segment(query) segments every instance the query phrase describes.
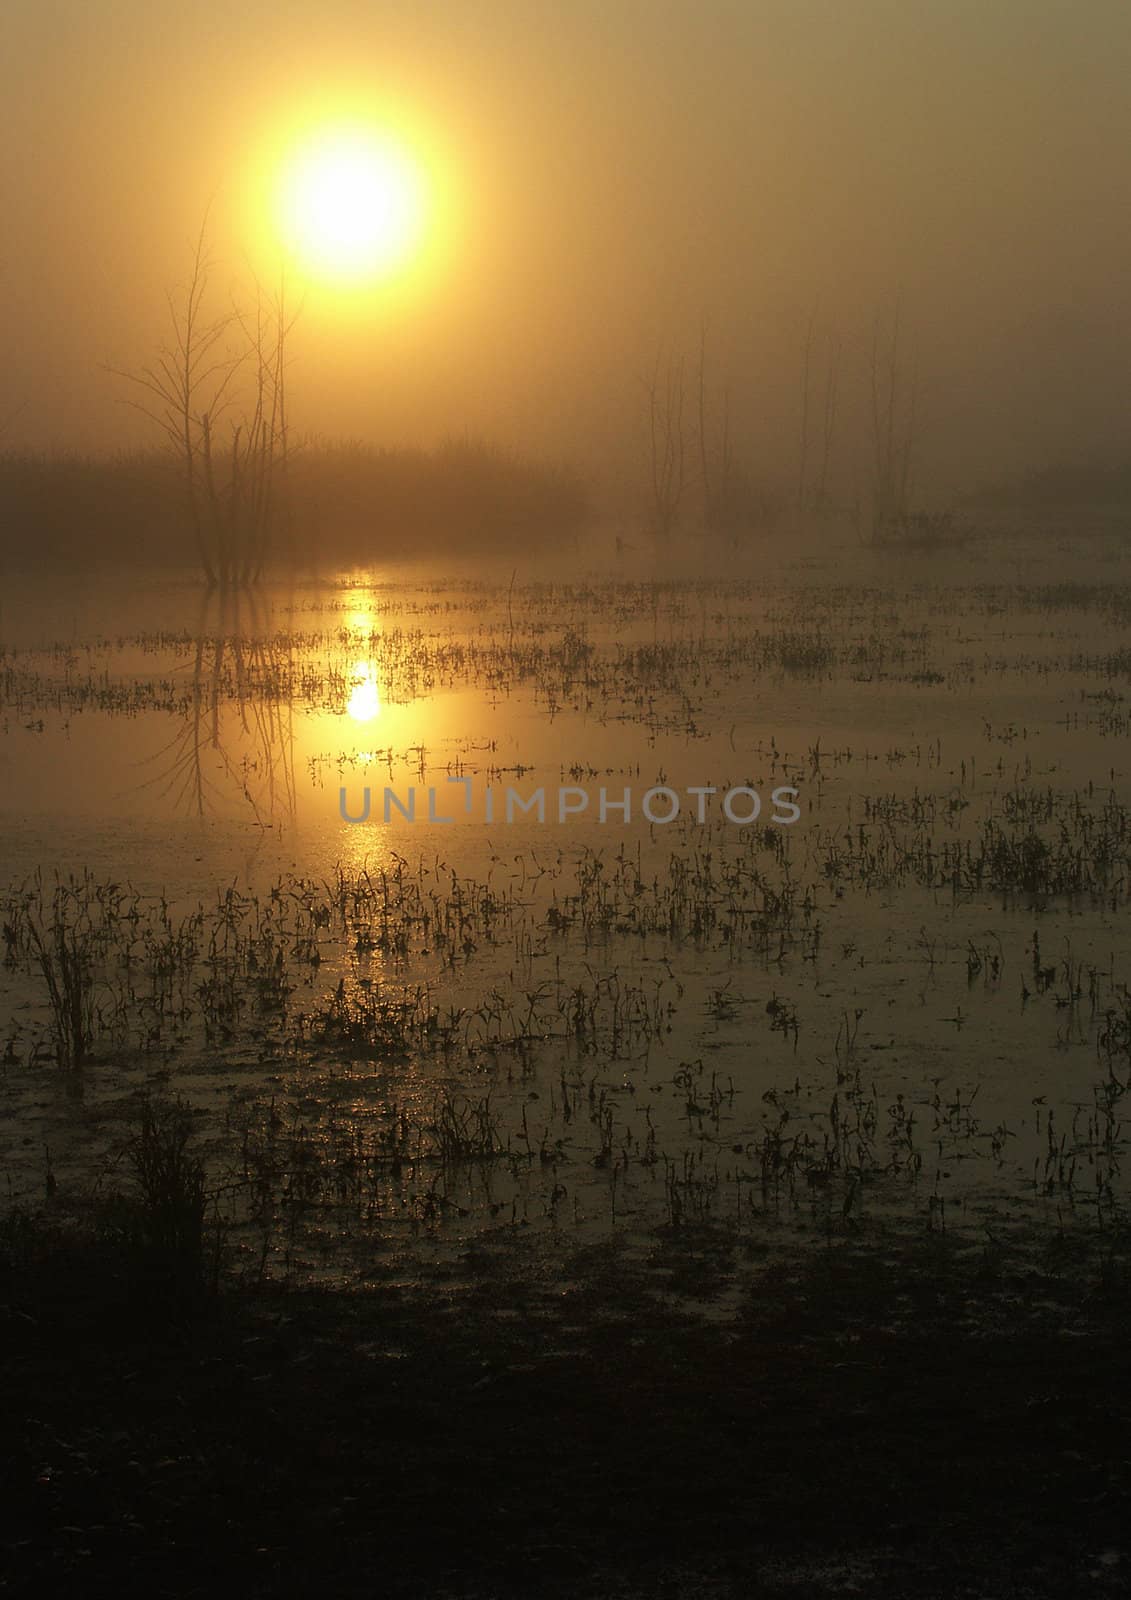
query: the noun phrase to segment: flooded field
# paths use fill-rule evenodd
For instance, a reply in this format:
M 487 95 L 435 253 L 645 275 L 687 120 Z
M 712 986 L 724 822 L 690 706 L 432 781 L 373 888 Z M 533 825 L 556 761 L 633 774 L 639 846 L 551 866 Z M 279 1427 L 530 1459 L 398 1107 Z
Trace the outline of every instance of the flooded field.
M 1131 1041 L 1131 786 L 1129 782 L 1131 553 L 1116 541 L 1012 539 L 957 558 L 848 549 L 820 560 L 784 557 L 715 577 L 580 562 L 558 574 L 374 570 L 230 595 L 144 574 L 117 585 L 7 579 L 0 611 L 0 826 L 3 830 L 0 1178 L 12 1203 L 113 1194 L 148 1128 L 176 1149 L 179 1128 L 206 1160 L 208 1210 L 235 1268 L 257 1279 L 357 1281 L 392 1254 L 409 1264 L 444 1257 L 490 1231 L 535 1230 L 549 1259 L 615 1232 L 630 1250 L 662 1228 L 719 1223 L 781 1256 L 879 1220 L 986 1241 L 1045 1232 L 1101 1241 L 1125 1212 Z

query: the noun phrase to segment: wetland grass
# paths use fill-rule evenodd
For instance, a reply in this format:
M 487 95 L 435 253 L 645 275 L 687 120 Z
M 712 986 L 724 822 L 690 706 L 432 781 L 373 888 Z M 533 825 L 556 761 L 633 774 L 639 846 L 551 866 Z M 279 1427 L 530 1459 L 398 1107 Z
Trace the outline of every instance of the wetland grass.
M 791 757 L 767 736 L 754 759 L 801 784 L 813 816 L 793 840 L 770 828 L 677 825 L 644 839 L 525 845 L 508 860 L 496 849 L 477 871 L 390 851 L 377 866 L 288 875 L 179 904 L 86 876 L 52 891 L 17 885 L 4 896 L 7 970 L 35 984 L 40 999 L 12 1025 L 3 1057 L 10 1074 L 50 1053 L 94 1083 L 111 1060 L 135 1076 L 189 1065 L 198 1050 L 286 1077 L 296 1097 L 302 1077 L 383 1085 L 440 1067 L 472 1105 L 500 1081 L 507 1092 L 491 1102 L 503 1149 L 550 1153 L 548 1184 L 570 1188 L 565 1163 L 615 1173 L 620 1195 L 667 1159 L 677 1187 L 650 1191 L 662 1210 L 707 1210 L 708 1200 L 703 1151 L 685 1172 L 682 1145 L 703 1119 L 641 1116 L 646 1080 L 700 1058 L 685 1046 L 691 1017 L 701 1017 L 727 1051 L 751 1027 L 790 1053 L 757 1080 L 788 1110 L 781 1078 L 795 1073 L 805 1108 L 761 1129 L 743 1109 L 744 1084 L 723 1108 L 744 1158 L 719 1164 L 714 1204 L 723 1215 L 821 1193 L 855 1214 L 880 1174 L 927 1173 L 932 1096 L 856 1082 L 866 1051 L 899 1049 L 897 1039 L 864 1038 L 861 1008 L 811 994 L 808 971 L 855 985 L 881 957 L 851 916 L 878 897 L 906 897 L 921 905 L 907 947 L 923 997 L 959 979 L 964 990 L 941 1015 L 964 1044 L 1017 972 L 1024 1007 L 1055 1006 L 1055 1049 L 1097 1053 L 1104 1084 L 1078 1090 L 1094 1108 L 1066 1141 L 1062 1106 L 1053 1165 L 1045 1147 L 1026 1157 L 1039 1189 L 1079 1199 L 1086 1144 L 1121 1146 L 1116 1100 L 1129 1075 L 1125 1000 L 1110 962 L 1024 953 L 1006 931 L 1018 912 L 1039 922 L 1064 903 L 1100 916 L 1124 907 L 1131 879 L 1131 824 L 1115 784 L 1067 785 L 1012 752 L 1020 730 L 987 719 L 977 750 L 943 756 L 941 740 L 905 739 L 880 753 L 814 738 Z M 821 695 L 837 684 L 900 683 L 905 693 L 944 696 L 964 679 L 946 651 L 946 618 L 1015 614 L 1119 618 L 1119 594 L 1088 585 L 1028 590 L 983 584 L 957 594 L 934 591 L 906 618 L 894 589 L 766 593 L 751 583 L 515 583 L 380 592 L 366 643 L 393 698 L 460 684 L 633 726 L 645 737 L 708 738 L 715 691 L 747 676 Z M 253 604 L 235 619 L 261 643 L 232 647 L 221 605 L 209 662 L 204 713 L 336 704 L 347 687 L 354 641 L 332 592 L 291 610 L 282 632 Z M 150 707 L 196 715 L 165 663 L 151 675 L 115 678 L 105 667 L 119 647 L 192 666 L 200 638 L 160 632 L 78 647 L 5 652 L 0 692 L 15 715 L 129 715 Z M 1002 1103 L 982 1128 L 944 1126 L 995 1161 L 1012 1150 L 1021 1120 Z M 423 744 L 380 756 L 424 775 L 437 758 Z M 597 1081 L 587 1144 L 578 1147 L 577 1093 Z M 1031 669 L 1027 655 L 980 661 L 983 679 Z M 673 1103 L 718 1109 L 713 1091 L 666 1088 Z M 550 1106 L 533 1124 L 516 1095 L 524 1082 Z M 1095 1190 L 1114 1205 L 1118 1176 L 1105 1157 Z M 562 756 L 562 772 L 579 782 L 598 767 Z M 966 1106 L 960 1070 L 952 1067 L 949 1105 Z M 1066 662 L 1065 641 L 1053 635 L 1051 671 Z M 650 637 L 632 636 L 628 620 L 651 616 Z M 1101 657 L 1077 663 L 1082 672 L 1116 670 Z M 424 1107 L 409 1118 L 421 1151 Z M 1001 932 L 976 926 L 995 909 Z M 885 1105 L 901 1108 L 881 1135 Z
M 219 1270 L 220 1234 L 217 1227 L 211 1262 L 208 1258 L 206 1232 L 207 1190 L 204 1164 L 191 1148 L 192 1124 L 190 1107 L 182 1101 L 161 1105 L 146 1096 L 127 1148 L 127 1158 L 138 1196 L 137 1205 L 126 1212 L 128 1240 L 147 1294 L 156 1294 L 183 1308 L 192 1304 L 209 1284 L 216 1290 Z
M 609 726 L 641 777 L 701 758 L 710 775 L 796 778 L 808 809 L 797 831 L 684 824 L 650 832 L 492 835 L 478 850 L 401 831 L 363 855 L 264 856 L 260 870 L 168 893 L 90 874 L 60 881 L 59 924 L 82 957 L 83 1063 L 83 1121 L 44 1060 L 68 1055 L 36 928 L 63 999 L 53 888 L 27 877 L 0 896 L 10 1028 L 0 1082 L 29 1131 L 8 1157 L 19 1202 L 0 1241 L 17 1383 L 34 1400 L 19 1443 L 57 1520 L 112 1570 L 159 1577 L 172 1547 L 201 1564 L 201 1527 L 250 1592 L 362 1592 L 379 1566 L 392 1593 L 478 1590 L 526 1599 L 533 1541 L 558 1553 L 540 1563 L 562 1595 L 661 1594 L 675 1554 L 721 1594 L 820 1592 L 1095 1594 L 1126 1521 L 1121 1374 L 1127 1279 L 1126 1104 L 1131 1067 L 1126 911 L 1131 849 L 1119 767 L 1122 599 L 1084 584 L 1063 595 L 1009 583 L 902 590 L 887 577 L 875 586 L 568 582 L 374 587 L 363 636 L 387 691 L 423 708 L 455 688 L 555 719 L 549 754 L 476 734 L 384 736 L 376 761 L 397 776 L 517 770 L 596 783 L 612 761 L 594 746 Z M 1 710 L 22 738 L 39 719 L 194 714 L 192 628 L 4 653 Z M 340 711 L 359 646 L 344 588 L 239 613 L 263 647 L 236 654 L 214 614 L 205 631 L 204 708 Z M 143 1255 L 155 1282 L 215 1285 L 159 1342 L 111 1299 L 142 1280 Z M 421 1499 L 461 1537 L 461 1573 L 418 1541 Z M 73 1370 L 73 1328 L 92 1315 L 116 1331 L 115 1362 L 88 1351 Z M 146 1527 L 128 1557 L 113 1554 L 114 1505 Z M 594 1439 L 617 1505 L 593 1500 Z M 875 718 L 868 734 L 836 730 L 845 705 Z M 694 1487 L 669 1469 L 678 1448 L 697 1463 Z M 336 773 L 336 748 L 293 772 Z M 100 1212 L 119 1170 L 131 1191 Z M 61 1541 L 66 1576 L 86 1561 Z

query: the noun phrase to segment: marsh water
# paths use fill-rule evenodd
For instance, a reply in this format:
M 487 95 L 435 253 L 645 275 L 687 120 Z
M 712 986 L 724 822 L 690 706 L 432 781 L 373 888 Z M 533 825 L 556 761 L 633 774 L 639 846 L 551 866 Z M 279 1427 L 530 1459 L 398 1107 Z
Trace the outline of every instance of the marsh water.
M 881 1217 L 988 1238 L 1012 1227 L 1102 1232 L 1126 1204 L 1124 1093 L 1131 1074 L 1131 785 L 1129 781 L 1131 548 L 1109 534 L 991 539 L 958 552 L 780 548 L 757 557 L 691 550 L 677 564 L 594 548 L 530 569 L 377 567 L 233 592 L 203 591 L 190 574 L 6 576 L 0 606 L 0 781 L 4 962 L 0 970 L 0 1177 L 14 1202 L 113 1192 L 142 1102 L 187 1106 L 231 1250 L 256 1274 L 356 1279 L 381 1253 L 442 1254 L 489 1230 L 540 1229 L 550 1253 L 559 1237 L 715 1223 L 788 1251 Z

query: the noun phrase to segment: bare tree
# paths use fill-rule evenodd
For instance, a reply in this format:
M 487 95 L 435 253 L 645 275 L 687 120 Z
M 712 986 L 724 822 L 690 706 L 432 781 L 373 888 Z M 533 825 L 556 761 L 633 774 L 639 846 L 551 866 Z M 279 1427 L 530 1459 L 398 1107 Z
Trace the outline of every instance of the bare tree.
M 653 373 L 647 385 L 648 398 L 653 530 L 659 539 L 666 541 L 674 528 L 685 486 L 684 377 L 684 360 L 667 360 L 662 381 L 660 375 L 660 362 L 658 356 Z
M 815 474 L 810 478 L 811 437 L 814 432 L 813 415 L 815 410 L 813 374 L 815 314 L 809 318 L 802 349 L 800 400 L 799 458 L 796 503 L 799 516 L 807 511 L 823 511 L 827 503 L 829 472 L 835 435 L 838 401 L 840 357 L 840 344 L 834 333 L 828 333 L 824 389 L 820 410 L 819 460 Z
M 134 386 L 140 397 L 125 401 L 158 425 L 179 461 L 184 498 L 200 566 L 209 585 L 257 582 L 262 575 L 276 519 L 279 483 L 287 467 L 288 435 L 285 393 L 286 342 L 297 318 L 287 311 L 283 289 L 268 299 L 257 285 L 253 314 L 236 307 L 220 316 L 209 316 L 206 309 L 211 261 L 206 247 L 207 215 L 198 235 L 188 280 L 179 295 L 167 294 L 172 339 L 159 349 L 156 360 L 135 372 L 115 370 Z M 231 441 L 221 441 L 218 430 L 225 416 L 242 399 L 243 418 L 231 421 Z
M 757 527 L 766 525 L 779 510 L 765 485 L 759 483 L 735 456 L 731 418 L 731 395 L 729 383 L 724 382 L 713 409 L 711 403 L 711 385 L 709 379 L 705 322 L 701 325 L 697 387 L 698 446 L 704 527 L 713 533 L 724 533 L 734 543 Z M 711 416 L 714 408 L 718 421 Z
M 719 401 L 719 416 L 716 444 L 712 446 L 712 430 L 708 401 L 706 320 L 701 322 L 698 371 L 698 445 L 703 506 L 703 523 L 708 529 L 717 530 L 727 523 L 732 512 L 735 468 L 731 430 L 730 390 L 728 382 L 723 384 Z
M 709 517 L 712 495 L 707 431 L 705 389 L 706 343 L 706 321 L 704 317 L 700 325 L 700 331 L 697 396 L 698 402 L 698 442 L 701 480 L 706 519 L 709 523 Z
M 915 426 L 915 383 L 913 377 L 907 395 L 900 354 L 900 309 L 897 301 L 889 329 L 885 333 L 879 314 L 875 319 L 871 346 L 870 385 L 873 462 L 873 537 L 881 539 L 901 530 L 907 515 L 911 457 Z

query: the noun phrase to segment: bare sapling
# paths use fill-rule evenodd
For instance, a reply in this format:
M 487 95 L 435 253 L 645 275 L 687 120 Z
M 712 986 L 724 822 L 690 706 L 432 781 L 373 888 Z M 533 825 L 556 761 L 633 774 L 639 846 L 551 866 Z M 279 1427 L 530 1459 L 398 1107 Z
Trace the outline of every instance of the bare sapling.
M 260 581 L 286 511 L 284 490 L 289 451 L 285 379 L 287 341 L 297 318 L 287 307 L 283 288 L 269 297 L 257 286 L 252 311 L 235 306 L 224 314 L 209 316 L 207 302 L 211 263 L 206 244 L 207 218 L 198 236 L 187 281 L 181 292 L 167 295 L 171 334 L 153 362 L 136 371 L 119 372 L 137 391 L 127 402 L 158 425 L 178 462 L 182 495 L 199 564 L 209 585 L 249 584 Z

